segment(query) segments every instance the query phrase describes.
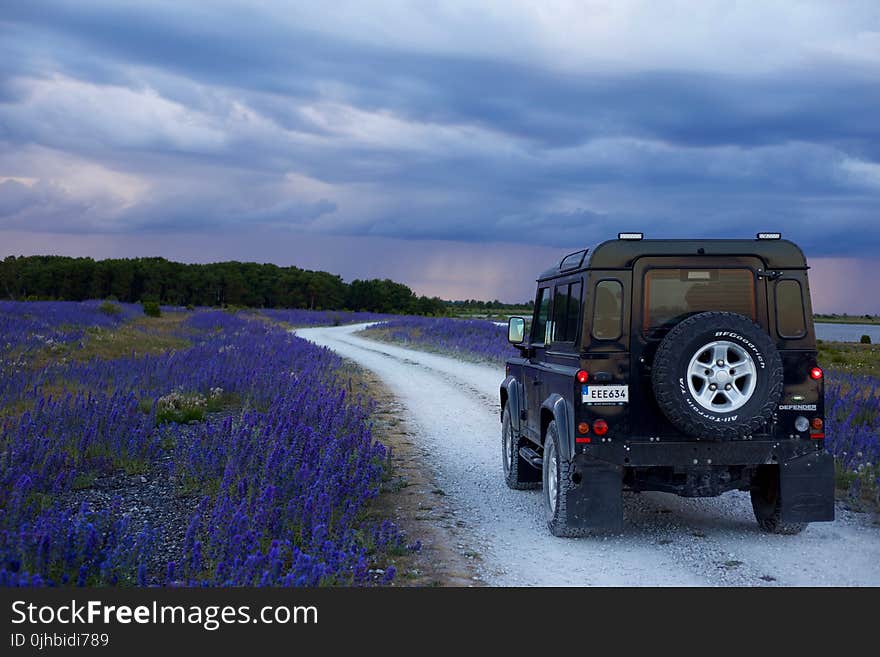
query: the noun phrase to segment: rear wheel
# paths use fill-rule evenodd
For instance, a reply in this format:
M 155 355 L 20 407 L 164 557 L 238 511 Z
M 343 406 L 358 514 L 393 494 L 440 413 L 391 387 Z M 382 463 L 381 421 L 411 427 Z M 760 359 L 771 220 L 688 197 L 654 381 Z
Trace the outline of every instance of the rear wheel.
M 523 443 L 523 439 L 515 433 L 512 424 L 509 407 L 506 405 L 502 418 L 502 456 L 504 479 L 508 487 L 517 490 L 535 489 L 541 486 L 540 477 L 541 473 L 520 456 L 519 450 Z
M 559 438 L 556 422 L 552 421 L 548 426 L 544 445 L 543 464 L 543 495 L 548 528 L 553 535 L 559 537 L 579 537 L 589 535 L 589 529 L 573 526 L 566 503 L 570 492 L 574 486 L 572 477 L 573 471 L 571 462 L 562 458 L 559 448 Z
M 769 533 L 794 535 L 802 532 L 806 527 L 808 523 L 782 523 L 781 518 L 781 504 L 779 466 L 771 465 L 765 465 L 759 467 L 753 478 L 751 488 L 751 498 L 755 517 L 761 529 Z

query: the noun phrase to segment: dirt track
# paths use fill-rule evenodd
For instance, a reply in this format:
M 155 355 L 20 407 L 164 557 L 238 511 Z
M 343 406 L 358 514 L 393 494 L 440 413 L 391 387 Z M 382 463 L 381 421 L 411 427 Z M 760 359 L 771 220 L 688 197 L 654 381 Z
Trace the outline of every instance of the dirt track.
M 329 348 L 375 373 L 400 401 L 403 415 L 439 486 L 447 493 L 471 550 L 481 555 L 478 567 L 482 580 L 492 585 L 880 585 L 880 524 L 875 516 L 850 512 L 838 505 L 836 522 L 812 524 L 799 536 L 778 536 L 761 533 L 755 524 L 747 494 L 736 492 L 709 499 L 685 499 L 661 493 L 624 494 L 625 527 L 621 534 L 580 539 L 552 538 L 544 525 L 540 491 L 511 491 L 504 486 L 501 475 L 498 387 L 504 375 L 501 369 L 372 341 L 354 335 L 363 325 L 298 329 L 297 335 Z

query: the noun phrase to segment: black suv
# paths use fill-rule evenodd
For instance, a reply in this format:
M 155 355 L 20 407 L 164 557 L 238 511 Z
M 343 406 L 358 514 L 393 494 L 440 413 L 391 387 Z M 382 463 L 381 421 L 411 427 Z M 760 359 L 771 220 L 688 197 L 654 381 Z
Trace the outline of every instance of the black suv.
M 511 489 L 542 488 L 549 529 L 556 536 L 580 536 L 592 529 L 618 529 L 622 524 L 622 490 L 663 491 L 689 497 L 714 496 L 733 489 L 749 491 L 759 527 L 774 533 L 797 533 L 809 522 L 834 520 L 834 469 L 832 456 L 825 450 L 823 374 L 817 356 L 805 257 L 799 248 L 776 233 L 762 233 L 754 240 L 645 240 L 640 233 L 620 234 L 617 239 L 569 255 L 539 277 L 529 335 L 524 318 L 510 318 L 507 338 L 520 350 L 520 357 L 508 359 L 500 391 L 504 478 Z

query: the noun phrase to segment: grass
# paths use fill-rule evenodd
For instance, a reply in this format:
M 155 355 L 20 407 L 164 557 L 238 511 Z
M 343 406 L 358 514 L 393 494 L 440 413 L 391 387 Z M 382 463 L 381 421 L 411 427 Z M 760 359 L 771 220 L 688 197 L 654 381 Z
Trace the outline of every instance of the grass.
M 139 318 L 113 329 L 95 328 L 86 329 L 83 344 L 64 344 L 39 353 L 30 361 L 33 367 L 38 368 L 63 360 L 87 361 L 95 358 L 111 360 L 133 355 L 158 354 L 173 350 L 185 348 L 190 344 L 188 340 L 180 336 L 180 326 L 187 316 L 182 313 L 172 313 L 159 318 Z
M 826 368 L 831 368 L 848 373 L 875 376 L 880 376 L 880 345 L 865 344 L 846 342 L 835 342 L 818 340 L 819 361 L 820 365 Z
M 385 342 L 400 344 L 400 342 L 391 337 L 392 329 L 382 327 L 370 327 L 357 332 L 361 335 Z M 410 331 L 410 336 L 415 339 L 421 337 L 422 333 L 419 328 L 412 328 Z M 419 349 L 427 351 L 433 350 L 429 345 L 417 345 Z

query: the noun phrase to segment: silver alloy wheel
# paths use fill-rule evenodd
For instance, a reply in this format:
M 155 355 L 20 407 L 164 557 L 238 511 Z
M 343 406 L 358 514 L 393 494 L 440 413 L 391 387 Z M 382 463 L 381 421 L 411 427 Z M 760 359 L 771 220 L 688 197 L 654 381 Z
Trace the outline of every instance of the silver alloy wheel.
M 555 513 L 558 484 L 557 458 L 555 441 L 549 439 L 545 452 L 545 457 L 547 460 L 547 489 L 549 506 L 551 513 Z
M 753 358 L 741 345 L 725 340 L 711 342 L 699 348 L 690 360 L 687 372 L 687 380 L 690 393 L 700 406 L 714 412 L 732 412 L 744 406 L 751 398 L 755 390 L 757 381 L 757 372 Z
M 503 431 L 503 447 L 504 451 L 503 460 L 505 474 L 509 473 L 513 465 L 513 457 L 511 452 L 512 444 L 512 428 L 508 422 Z

